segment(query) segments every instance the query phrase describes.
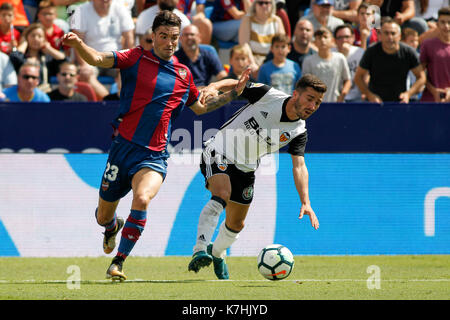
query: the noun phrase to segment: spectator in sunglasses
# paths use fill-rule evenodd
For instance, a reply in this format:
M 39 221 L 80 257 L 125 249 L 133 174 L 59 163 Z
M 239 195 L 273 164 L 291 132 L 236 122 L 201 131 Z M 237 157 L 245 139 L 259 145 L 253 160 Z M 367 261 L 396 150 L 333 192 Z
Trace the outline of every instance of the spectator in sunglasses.
M 76 65 L 70 62 L 65 62 L 60 65 L 58 74 L 57 75 L 58 87 L 52 91 L 48 95 L 52 101 L 74 101 L 81 102 L 88 101 L 87 97 L 75 91 L 78 80 L 78 69 Z
M 5 96 L 5 101 L 14 102 L 50 102 L 50 99 L 48 95 L 39 89 L 37 88 L 39 84 L 39 76 L 40 70 L 39 64 L 34 63 L 26 61 L 20 68 L 18 74 L 18 84 L 3 90 Z

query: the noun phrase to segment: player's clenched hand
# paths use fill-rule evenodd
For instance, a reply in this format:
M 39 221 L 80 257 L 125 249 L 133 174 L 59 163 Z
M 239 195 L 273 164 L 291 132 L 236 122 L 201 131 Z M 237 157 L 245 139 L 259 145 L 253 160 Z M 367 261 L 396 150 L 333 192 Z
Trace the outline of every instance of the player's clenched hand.
M 250 77 L 251 72 L 251 68 L 247 68 L 242 74 L 240 78 L 239 79 L 238 84 L 237 84 L 235 89 L 238 95 L 240 95 L 244 89 L 246 84 Z
M 302 219 L 304 215 L 308 215 L 310 219 L 312 227 L 313 227 L 317 230 L 319 227 L 319 223 L 318 219 L 315 214 L 311 206 L 307 205 L 303 205 L 301 208 L 300 212 L 299 219 Z
M 62 43 L 67 46 L 72 47 L 79 43 L 81 40 L 76 34 L 72 32 L 69 32 L 63 36 L 62 39 Z

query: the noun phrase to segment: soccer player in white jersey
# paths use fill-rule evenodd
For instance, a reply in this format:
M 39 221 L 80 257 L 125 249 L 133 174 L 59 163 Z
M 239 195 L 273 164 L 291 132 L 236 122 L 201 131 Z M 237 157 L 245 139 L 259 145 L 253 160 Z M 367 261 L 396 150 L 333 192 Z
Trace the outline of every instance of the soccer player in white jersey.
M 188 267 L 189 271 L 197 272 L 203 267 L 209 266 L 213 262 L 215 274 L 220 279 L 229 279 L 229 274 L 225 260 L 226 250 L 237 240 L 239 233 L 244 228 L 244 222 L 252 200 L 255 177 L 255 171 L 258 167 L 261 157 L 288 145 L 288 152 L 292 155 L 294 181 L 301 200 L 300 219 L 305 215 L 309 216 L 313 228 L 318 229 L 319 223 L 310 203 L 308 188 L 308 172 L 304 158 L 304 154 L 307 137 L 305 122 L 319 107 L 327 89 L 326 85 L 314 75 L 306 74 L 297 83 L 292 96 L 263 84 L 249 82 L 240 96 L 250 101 L 235 113 L 222 127 L 216 135 L 205 143 L 200 167 L 206 182 L 206 187 L 213 195 L 206 204 L 200 214 L 197 232 L 197 238 L 192 259 Z M 227 217 L 220 227 L 214 243 L 210 243 L 219 219 L 219 215 L 225 208 Z

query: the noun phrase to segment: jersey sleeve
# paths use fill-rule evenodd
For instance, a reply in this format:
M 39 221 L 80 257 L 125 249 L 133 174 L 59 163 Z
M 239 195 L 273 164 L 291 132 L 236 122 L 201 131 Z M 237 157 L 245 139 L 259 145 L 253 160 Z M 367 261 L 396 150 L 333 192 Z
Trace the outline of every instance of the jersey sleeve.
M 195 85 L 192 74 L 190 74 L 190 81 L 189 94 L 188 98 L 186 102 L 186 106 L 188 106 L 188 107 L 195 103 L 198 99 L 200 94 L 199 91 Z
M 242 93 L 241 92 L 241 97 L 242 97 L 248 100 L 252 104 L 256 102 L 262 98 L 271 88 L 270 86 L 261 83 L 257 83 L 247 82 L 247 83 Z
M 143 48 L 139 46 L 132 49 L 128 49 L 117 51 L 113 51 L 114 57 L 114 63 L 113 68 L 125 69 L 135 64 L 143 53 Z
M 307 139 L 307 133 L 305 130 L 305 132 L 296 137 L 289 143 L 287 152 L 292 155 L 300 156 L 304 156 Z

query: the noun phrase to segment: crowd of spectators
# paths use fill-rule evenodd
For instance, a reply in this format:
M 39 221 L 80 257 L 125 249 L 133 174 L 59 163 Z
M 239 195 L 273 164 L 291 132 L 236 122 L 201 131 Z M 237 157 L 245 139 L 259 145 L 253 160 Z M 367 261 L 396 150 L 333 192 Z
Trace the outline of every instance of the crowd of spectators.
M 152 50 L 152 25 L 155 15 L 162 10 L 171 10 L 181 18 L 182 28 L 176 58 L 191 69 L 197 87 L 203 87 L 214 81 L 226 78 L 238 78 L 247 67 L 252 68 L 251 81 L 264 83 L 290 94 L 297 80 L 304 74 L 313 73 L 329 86 L 323 102 L 374 102 L 393 101 L 405 103 L 413 101 L 450 102 L 450 0 L 219 0 L 42 0 L 38 1 L 0 0 L 0 101 L 25 102 L 118 100 L 120 96 L 120 72 L 115 69 L 99 69 L 86 64 L 74 51 L 61 43 L 62 36 L 69 31 L 73 31 L 90 46 L 99 51 L 123 50 L 140 45 L 146 50 Z

